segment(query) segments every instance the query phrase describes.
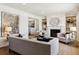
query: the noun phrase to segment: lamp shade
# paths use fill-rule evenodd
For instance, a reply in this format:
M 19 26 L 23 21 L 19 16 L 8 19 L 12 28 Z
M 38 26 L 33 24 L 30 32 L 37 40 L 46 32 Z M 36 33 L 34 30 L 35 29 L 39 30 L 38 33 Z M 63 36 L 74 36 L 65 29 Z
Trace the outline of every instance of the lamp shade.
M 5 31 L 9 32 L 12 31 L 12 27 L 5 27 Z
M 77 30 L 76 27 L 70 27 L 70 31 L 76 31 Z

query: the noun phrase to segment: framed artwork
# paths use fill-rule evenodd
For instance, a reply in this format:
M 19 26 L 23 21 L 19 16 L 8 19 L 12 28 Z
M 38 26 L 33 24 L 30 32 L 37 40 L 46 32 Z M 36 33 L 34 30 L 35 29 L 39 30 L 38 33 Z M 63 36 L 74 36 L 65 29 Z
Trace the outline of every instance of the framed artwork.
M 35 22 L 36 21 L 33 20 L 29 21 L 29 27 L 30 27 L 34 28 L 35 26 Z
M 1 12 L 1 36 L 4 36 L 6 26 L 7 27 L 11 27 L 12 28 L 11 33 L 12 34 L 20 33 L 19 32 L 19 16 L 5 12 Z

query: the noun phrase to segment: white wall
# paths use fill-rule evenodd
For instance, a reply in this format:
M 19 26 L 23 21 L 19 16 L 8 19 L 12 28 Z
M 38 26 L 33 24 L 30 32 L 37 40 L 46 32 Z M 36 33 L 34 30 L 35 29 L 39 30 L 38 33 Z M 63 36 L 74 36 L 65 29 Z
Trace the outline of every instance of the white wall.
M 42 17 L 39 17 L 35 15 L 28 13 L 27 13 L 23 11 L 12 8 L 7 6 L 1 5 L 0 6 L 0 14 L 1 12 L 1 11 L 8 12 L 12 14 L 18 15 L 19 17 L 19 29 L 21 34 L 25 34 L 27 39 L 28 37 L 28 17 L 33 17 L 38 19 L 39 21 L 39 31 L 42 30 L 42 24 L 41 23 L 42 19 L 41 21 Z M 55 14 L 57 15 L 48 16 L 47 19 L 47 26 L 51 26 L 49 23 L 51 17 L 58 17 L 60 19 L 60 23 L 59 26 L 61 26 L 61 32 L 65 32 L 65 25 L 66 27 L 65 19 L 66 21 L 65 17 L 66 19 L 65 14 Z M 1 16 L 1 13 L 0 15 Z M 1 21 L 1 18 L 0 19 Z
M 59 18 L 59 22 L 60 22 L 58 26 L 59 27 L 61 27 L 61 32 L 65 32 L 66 30 L 66 18 L 65 14 L 55 14 L 57 15 L 48 16 L 47 19 L 47 26 L 50 27 L 48 26 L 52 27 L 54 27 L 50 25 L 50 19 L 53 17 L 58 17 Z
M 77 41 L 79 41 L 79 11 L 76 16 L 76 21 L 77 33 Z
M 23 11 L 12 8 L 4 5 L 0 5 L 0 17 L 1 15 L 1 11 L 7 12 L 12 14 L 20 16 L 19 17 L 19 29 L 21 34 L 25 34 L 27 39 L 28 39 L 28 17 L 33 17 L 39 19 L 40 19 L 40 18 L 36 16 L 29 13 L 27 13 Z M 1 21 L 1 16 L 0 19 Z

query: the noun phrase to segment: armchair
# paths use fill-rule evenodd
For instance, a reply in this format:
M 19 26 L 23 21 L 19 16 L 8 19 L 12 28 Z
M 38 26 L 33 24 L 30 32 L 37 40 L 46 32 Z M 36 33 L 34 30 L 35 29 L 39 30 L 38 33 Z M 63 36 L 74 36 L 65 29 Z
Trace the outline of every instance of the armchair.
M 66 43 L 67 43 L 71 42 L 70 35 L 69 33 L 58 33 L 57 36 L 59 39 L 59 41 Z

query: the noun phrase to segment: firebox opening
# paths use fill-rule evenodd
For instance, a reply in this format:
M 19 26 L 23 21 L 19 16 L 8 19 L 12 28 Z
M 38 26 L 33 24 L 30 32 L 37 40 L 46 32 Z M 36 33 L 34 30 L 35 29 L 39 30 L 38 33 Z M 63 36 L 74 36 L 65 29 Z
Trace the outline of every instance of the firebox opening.
M 60 33 L 60 29 L 51 29 L 50 32 L 50 37 L 57 37 L 57 33 Z

